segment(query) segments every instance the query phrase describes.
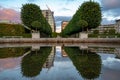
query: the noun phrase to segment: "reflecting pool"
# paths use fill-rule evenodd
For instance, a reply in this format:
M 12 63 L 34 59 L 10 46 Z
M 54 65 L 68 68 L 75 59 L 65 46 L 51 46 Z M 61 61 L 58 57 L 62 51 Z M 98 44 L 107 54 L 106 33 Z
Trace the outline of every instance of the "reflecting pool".
M 48 45 L 30 44 L 27 46 L 23 45 L 4 45 L 0 46 L 0 80 L 120 80 L 120 46 L 113 45 L 109 46 L 102 44 L 104 45 L 91 45 L 93 44 L 87 45 Z

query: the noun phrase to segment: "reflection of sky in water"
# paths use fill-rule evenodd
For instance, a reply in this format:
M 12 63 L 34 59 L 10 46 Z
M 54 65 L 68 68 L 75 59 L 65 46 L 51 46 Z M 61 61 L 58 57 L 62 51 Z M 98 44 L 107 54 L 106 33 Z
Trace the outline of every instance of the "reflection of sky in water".
M 0 76 L 0 80 L 24 80 L 26 79 L 21 79 L 22 75 L 20 69 L 20 67 L 16 67 L 14 68 L 5 70 L 1 72 Z
M 102 63 L 101 76 L 100 74 L 99 80 L 120 80 L 120 76 L 119 78 L 120 74 L 120 59 L 114 58 L 116 57 L 115 54 L 110 54 L 98 53 L 101 57 Z
M 0 59 L 0 80 L 83 80 L 83 78 L 81 77 L 73 64 L 73 63 L 69 57 L 62 57 L 61 52 L 61 46 L 57 46 L 56 49 L 56 51 L 54 60 L 54 64 L 51 68 L 47 69 L 49 68 L 42 68 L 42 70 L 39 75 L 36 76 L 32 78 L 28 78 L 22 75 L 21 69 L 20 64 L 21 66 L 21 58 L 16 58 Z M 97 53 L 101 56 L 102 64 L 101 74 L 100 77 L 99 76 L 98 80 L 119 80 L 120 70 L 120 59 L 114 58 L 117 57 L 113 54 L 111 54 Z
M 61 52 L 61 47 L 56 47 L 56 52 L 54 62 L 54 66 L 49 69 L 45 68 L 43 68 L 40 74 L 41 75 L 37 77 L 38 79 L 45 80 L 82 80 L 82 76 L 81 78 L 79 74 L 78 73 L 78 72 L 74 66 L 71 60 L 67 57 L 62 57 Z
M 19 58 L 10 58 L 0 59 L 0 72 L 5 70 L 12 69 L 17 68 L 15 67 L 20 66 L 21 60 L 20 56 Z
M 117 57 L 113 54 L 105 54 L 101 53 L 101 55 L 99 52 L 99 56 L 100 55 L 102 59 L 102 63 L 104 67 L 111 69 L 118 70 L 120 70 L 120 59 L 114 58 Z

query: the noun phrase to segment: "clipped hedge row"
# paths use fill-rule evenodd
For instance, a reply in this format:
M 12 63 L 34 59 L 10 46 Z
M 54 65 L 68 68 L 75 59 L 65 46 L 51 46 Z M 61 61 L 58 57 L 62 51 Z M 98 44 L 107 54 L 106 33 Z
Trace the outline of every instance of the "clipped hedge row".
M 94 52 L 92 52 L 88 50 L 82 50 L 78 48 L 80 47 L 64 47 L 65 52 L 66 52 L 72 61 L 74 65 L 79 72 L 81 76 L 85 79 L 91 79 L 89 80 L 94 79 L 95 79 L 99 77 L 100 76 L 101 68 L 101 59 L 99 55 Z
M 36 26 L 32 26 L 32 23 L 35 21 L 40 22 L 40 26 L 37 26 L 38 27 L 38 31 L 39 29 L 41 33 L 42 32 L 48 35 L 52 35 L 52 30 L 49 24 L 46 19 L 45 19 L 39 6 L 35 4 L 30 3 L 28 4 L 24 4 L 21 9 L 21 19 L 24 25 L 25 25 L 30 28 L 35 30 L 36 28 L 35 29 Z
M 41 71 L 43 66 L 45 63 L 45 62 L 47 59 L 52 49 L 51 47 L 41 47 L 40 49 L 35 51 L 30 51 L 32 52 L 28 54 L 22 58 L 21 67 L 21 69 L 23 76 L 28 77 L 34 77 L 40 74 L 40 70 Z
M 12 48 L 0 48 L 0 59 L 7 58 L 9 58 L 14 57 L 12 58 L 16 57 L 19 57 L 23 55 L 28 51 L 31 49 L 28 47 L 22 48 L 24 47 L 14 47 Z
M 31 37 L 31 34 L 30 33 L 26 33 L 25 30 L 25 28 L 20 24 L 12 24 L 0 23 L 0 37 L 7 36 L 22 36 L 26 38 Z
M 76 12 L 71 20 L 64 30 L 62 32 L 62 36 L 75 34 L 76 33 L 84 31 L 87 31 L 87 29 L 95 28 L 100 25 L 101 21 L 101 9 L 99 4 L 95 2 L 91 1 L 86 1 L 88 2 L 84 2 L 79 8 Z

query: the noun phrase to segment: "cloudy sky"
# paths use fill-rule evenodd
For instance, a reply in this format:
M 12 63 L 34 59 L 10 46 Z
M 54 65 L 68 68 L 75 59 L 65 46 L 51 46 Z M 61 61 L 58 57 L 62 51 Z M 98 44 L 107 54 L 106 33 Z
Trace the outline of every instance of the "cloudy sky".
M 57 29 L 60 29 L 60 25 L 61 21 L 65 19 L 66 20 L 70 20 L 73 15 L 81 4 L 85 1 L 90 1 L 88 0 L 0 0 L 0 20 L 10 20 L 14 22 L 19 22 L 20 20 L 20 13 L 22 5 L 23 4 L 30 3 L 34 3 L 38 5 L 42 10 L 47 9 L 46 5 L 48 5 L 51 10 L 54 11 L 54 15 L 56 19 Z M 102 11 L 103 15 L 102 13 L 102 17 L 103 19 L 102 24 L 107 24 L 111 23 L 110 24 L 114 23 L 114 20 L 119 19 L 120 19 L 120 0 L 93 0 L 95 1 L 99 3 L 100 3 Z

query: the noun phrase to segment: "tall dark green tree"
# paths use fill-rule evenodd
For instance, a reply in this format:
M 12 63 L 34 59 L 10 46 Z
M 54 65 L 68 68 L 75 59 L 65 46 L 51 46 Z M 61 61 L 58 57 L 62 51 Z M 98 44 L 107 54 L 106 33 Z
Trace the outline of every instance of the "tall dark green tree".
M 99 77 L 100 76 L 101 68 L 101 57 L 97 54 L 94 52 L 92 52 L 88 50 L 82 50 L 78 48 L 80 47 L 64 47 L 65 52 L 66 52 L 72 61 L 74 65 L 79 72 L 81 76 L 85 79 L 93 80 Z
M 37 21 L 33 21 L 31 25 L 32 25 L 32 28 L 33 26 L 36 30 L 36 31 L 41 28 L 41 23 Z
M 35 21 L 37 21 L 41 23 L 41 28 L 39 29 L 41 33 L 44 33 L 50 35 L 52 34 L 52 30 L 49 24 L 42 14 L 40 7 L 35 4 L 26 4 L 22 6 L 21 11 L 21 19 L 23 24 L 28 27 L 32 29 L 35 29 L 33 25 L 32 27 L 32 23 Z
M 41 22 L 42 17 L 42 13 L 39 7 L 40 6 L 38 6 L 35 4 L 27 4 L 23 5 L 23 6 L 21 10 L 21 17 L 22 23 L 28 27 L 30 27 L 32 29 L 33 28 L 31 24 L 33 21 L 37 21 Z
M 31 51 L 29 54 L 25 55 L 22 59 L 21 65 L 21 69 L 23 76 L 28 77 L 34 77 L 40 74 L 40 70 L 41 71 L 44 64 L 51 51 L 52 48 L 50 47 L 41 47 L 40 49 L 35 51 Z
M 84 20 L 88 22 L 88 24 L 87 28 L 89 29 L 98 27 L 100 24 L 102 19 L 101 8 L 99 4 L 100 3 L 95 2 L 90 0 L 91 1 L 85 2 L 83 3 L 80 8 L 80 17 L 83 21 Z
M 101 9 L 99 4 L 98 3 L 91 0 L 90 1 L 84 2 L 78 9 L 69 23 L 66 27 L 62 32 L 62 35 L 71 35 L 76 33 L 81 32 L 84 30 L 85 31 L 87 31 L 87 29 L 95 28 L 99 26 L 101 22 L 102 19 L 101 18 L 102 13 L 101 15 Z

